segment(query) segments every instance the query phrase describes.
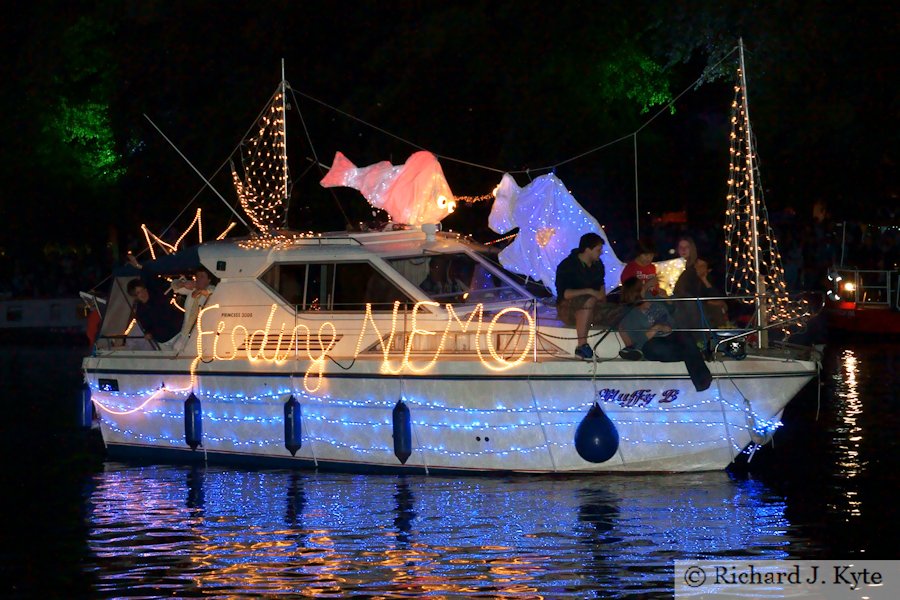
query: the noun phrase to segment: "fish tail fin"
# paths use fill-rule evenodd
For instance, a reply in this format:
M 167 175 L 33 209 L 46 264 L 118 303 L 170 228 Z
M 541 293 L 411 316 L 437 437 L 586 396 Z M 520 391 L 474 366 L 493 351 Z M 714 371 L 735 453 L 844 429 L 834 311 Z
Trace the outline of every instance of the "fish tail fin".
M 339 151 L 335 155 L 332 166 L 320 183 L 321 187 L 339 187 L 348 186 L 350 176 L 357 167 Z

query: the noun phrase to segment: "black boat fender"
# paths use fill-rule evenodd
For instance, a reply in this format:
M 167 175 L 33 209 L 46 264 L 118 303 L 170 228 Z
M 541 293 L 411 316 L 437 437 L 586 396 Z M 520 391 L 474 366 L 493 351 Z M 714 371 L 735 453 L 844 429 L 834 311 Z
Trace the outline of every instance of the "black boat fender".
M 184 403 L 184 418 L 185 440 L 188 446 L 194 451 L 202 442 L 202 408 L 201 403 L 197 396 L 192 392 Z
M 409 408 L 401 398 L 395 406 L 392 413 L 393 427 L 393 442 L 395 455 L 400 461 L 404 465 L 412 453 L 411 414 Z
M 292 394 L 284 406 L 284 433 L 285 447 L 294 457 L 297 451 L 302 447 L 302 425 L 301 421 L 302 415 L 302 410 L 300 404 Z

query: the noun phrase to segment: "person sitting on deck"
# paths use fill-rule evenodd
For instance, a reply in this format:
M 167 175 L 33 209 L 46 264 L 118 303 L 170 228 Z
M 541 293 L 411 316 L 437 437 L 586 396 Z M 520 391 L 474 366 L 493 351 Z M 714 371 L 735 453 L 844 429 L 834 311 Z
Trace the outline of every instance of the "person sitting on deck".
M 200 309 L 207 303 L 207 299 L 215 289 L 214 284 L 218 282 L 218 278 L 211 274 L 206 268 L 201 266 L 195 272 L 192 280 L 180 279 L 172 281 L 172 289 L 177 293 L 185 296 L 184 310 L 185 310 L 183 323 L 180 332 L 168 343 L 172 348 L 179 349 L 180 342 L 187 339 L 195 326 Z
M 170 302 L 165 293 L 169 283 L 156 277 L 146 279 L 142 277 L 133 279 L 127 284 L 126 292 L 134 301 L 133 309 L 135 317 L 143 330 L 145 338 L 152 344 L 166 348 L 167 342 L 177 335 L 182 325 L 182 319 L 180 313 Z
M 445 256 L 435 256 L 430 259 L 429 267 L 429 271 L 426 277 L 420 284 L 420 288 L 431 296 L 440 298 L 446 295 L 452 295 L 454 294 L 461 295 L 469 290 L 459 279 L 458 280 L 452 270 L 452 260 Z
M 728 307 L 726 301 L 721 299 L 707 300 L 703 302 L 704 316 L 707 324 L 712 328 L 720 328 L 726 326 L 729 319 L 728 314 Z M 702 258 L 698 258 L 695 264 L 695 269 L 701 285 L 700 291 L 702 296 L 707 297 L 720 297 L 725 295 L 711 283 L 709 279 L 710 269 L 707 261 Z
M 702 392 L 710 387 L 712 380 L 711 374 L 700 352 L 689 335 L 682 332 L 673 332 L 672 327 L 651 317 L 650 304 L 644 297 L 644 285 L 636 278 L 631 278 L 622 285 L 622 302 L 633 306 L 621 321 L 619 332 L 627 346 L 620 355 L 627 358 L 639 358 L 642 354 L 646 359 L 664 362 L 684 362 L 696 390 Z
M 579 358 L 588 359 L 593 358 L 593 350 L 587 342 L 587 333 L 591 325 L 614 324 L 620 315 L 617 306 L 610 306 L 606 303 L 605 282 L 605 268 L 600 258 L 604 243 L 603 239 L 599 234 L 591 232 L 581 236 L 578 248 L 573 249 L 569 255 L 561 261 L 556 270 L 557 311 L 559 317 L 566 325 L 575 326 L 577 341 L 575 353 Z
M 623 283 L 628 279 L 632 277 L 637 277 L 642 283 L 652 278 L 656 277 L 657 270 L 653 262 L 655 254 L 652 244 L 648 241 L 642 239 L 637 241 L 636 248 L 634 254 L 635 258 L 626 264 L 621 273 L 620 282 Z
M 707 260 L 698 257 L 695 248 L 693 248 L 686 267 L 677 280 L 673 292 L 673 297 L 695 299 L 675 302 L 674 321 L 679 329 L 690 330 L 695 342 L 703 346 L 708 342 L 709 332 L 704 330 L 721 327 L 727 322 L 727 306 L 724 300 L 701 301 L 700 298 L 723 295 L 709 283 L 709 269 Z

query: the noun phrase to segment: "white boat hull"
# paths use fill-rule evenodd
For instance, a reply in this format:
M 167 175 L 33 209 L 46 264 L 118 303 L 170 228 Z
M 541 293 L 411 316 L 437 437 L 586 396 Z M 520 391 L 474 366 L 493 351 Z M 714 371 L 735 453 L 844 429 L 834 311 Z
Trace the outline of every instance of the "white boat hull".
M 814 362 L 752 357 L 746 360 L 708 363 L 715 378 L 711 389 L 696 393 L 682 364 L 615 360 L 596 364 L 569 360 L 538 360 L 499 374 L 488 370 L 478 360 L 444 360 L 423 375 L 380 374 L 381 360 L 358 359 L 347 372 L 331 365 L 321 378 L 307 376 L 309 363 L 289 361 L 282 365 L 236 360 L 198 365 L 194 392 L 202 406 L 202 442 L 193 452 L 185 441 L 185 400 L 191 392 L 189 361 L 137 354 L 87 358 L 84 366 L 98 411 L 104 440 L 112 454 L 349 470 L 383 470 L 556 473 L 682 471 L 718 470 L 727 466 L 749 443 L 775 431 L 784 407 L 816 373 Z M 615 456 L 602 463 L 588 462 L 575 451 L 575 431 L 596 399 L 614 425 L 620 440 Z M 403 464 L 394 453 L 392 410 L 402 397 L 411 414 L 411 455 Z M 293 457 L 285 445 L 284 404 L 293 394 L 302 412 L 300 448 Z

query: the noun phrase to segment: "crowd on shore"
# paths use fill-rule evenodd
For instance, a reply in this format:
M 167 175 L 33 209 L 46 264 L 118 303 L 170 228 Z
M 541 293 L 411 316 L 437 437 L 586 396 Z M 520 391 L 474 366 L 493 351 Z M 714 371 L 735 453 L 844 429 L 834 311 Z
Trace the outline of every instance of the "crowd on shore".
M 21 298 L 54 298 L 77 297 L 79 292 L 93 289 L 107 278 L 112 266 L 112 262 L 82 248 L 54 246 L 37 255 L 12 257 L 8 256 L 0 256 L 0 299 Z

